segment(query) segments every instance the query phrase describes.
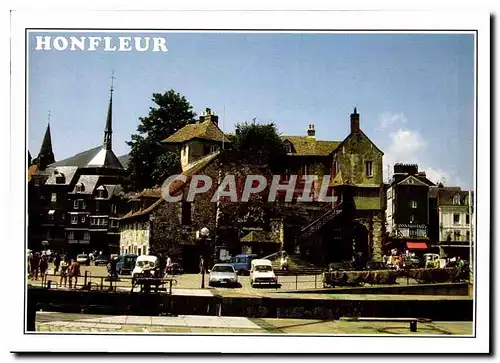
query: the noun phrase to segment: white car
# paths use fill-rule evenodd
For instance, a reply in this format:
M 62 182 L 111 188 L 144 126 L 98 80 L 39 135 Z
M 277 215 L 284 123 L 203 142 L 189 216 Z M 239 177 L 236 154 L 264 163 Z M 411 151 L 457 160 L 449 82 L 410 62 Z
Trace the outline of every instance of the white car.
M 133 281 L 137 278 L 142 276 L 145 271 L 149 269 L 151 276 L 155 276 L 155 272 L 159 267 L 159 260 L 157 256 L 147 255 L 138 256 L 136 261 L 135 266 L 131 274 Z
M 252 260 L 251 264 L 250 277 L 250 283 L 252 287 L 258 284 L 278 285 L 278 281 L 276 276 L 273 270 L 271 261 L 266 259 L 255 259 L 257 260 Z
M 76 260 L 79 264 L 84 265 L 89 265 L 89 260 L 90 262 L 89 256 L 86 254 L 80 254 L 76 256 Z
M 210 271 L 209 278 L 209 286 L 222 285 L 230 286 L 238 284 L 237 274 L 234 268 L 231 264 L 215 264 Z

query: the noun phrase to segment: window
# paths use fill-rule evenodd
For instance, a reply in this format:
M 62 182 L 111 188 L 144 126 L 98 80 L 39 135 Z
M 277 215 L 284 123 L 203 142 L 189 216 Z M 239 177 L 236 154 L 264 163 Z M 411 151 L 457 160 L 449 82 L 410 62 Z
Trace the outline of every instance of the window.
M 74 231 L 69 231 L 67 235 L 68 240 L 74 240 Z
M 455 224 L 459 224 L 460 222 L 460 214 L 456 213 L 454 213 L 453 216 L 453 223 Z
M 100 205 L 99 201 L 96 201 L 95 204 L 95 211 L 98 212 L 99 212 L 100 206 Z
M 71 224 L 77 224 L 78 222 L 78 215 L 71 215 Z
M 286 142 L 285 144 L 285 148 L 287 153 L 292 153 L 292 146 L 290 142 Z
M 459 230 L 455 230 L 457 231 L 454 231 L 454 241 L 460 241 L 461 239 L 461 234 Z
M 85 200 L 81 199 L 77 199 L 79 200 L 74 200 L 73 205 L 74 209 L 77 210 L 82 209 L 83 211 L 86 207 Z
M 79 205 L 80 205 L 78 200 L 74 200 L 73 207 L 75 210 L 78 209 L 79 209 Z
M 81 223 L 85 223 L 86 219 L 86 217 L 87 216 L 83 215 L 81 217 Z
M 111 219 L 110 222 L 110 224 L 112 228 L 117 228 L 118 226 L 118 221 L 113 219 Z
M 371 177 L 373 176 L 373 162 L 371 161 L 366 161 L 365 164 L 365 172 L 366 176 Z
M 112 214 L 116 214 L 117 212 L 117 206 L 116 204 L 112 204 L 111 207 L 111 212 Z
M 415 216 L 414 215 L 410 215 L 410 223 L 414 223 L 415 220 Z
M 415 209 L 416 207 L 417 209 L 417 201 L 413 200 L 410 202 L 411 208 Z
M 466 214 L 466 224 L 470 224 L 470 215 L 468 214 Z
M 458 205 L 462 204 L 460 202 L 460 194 L 459 196 L 458 194 L 454 196 L 453 199 L 453 203 L 454 205 Z
M 55 210 L 49 210 L 48 215 L 49 220 L 53 221 L 54 219 Z
M 52 193 L 51 196 L 51 202 L 56 202 L 57 200 L 57 193 Z

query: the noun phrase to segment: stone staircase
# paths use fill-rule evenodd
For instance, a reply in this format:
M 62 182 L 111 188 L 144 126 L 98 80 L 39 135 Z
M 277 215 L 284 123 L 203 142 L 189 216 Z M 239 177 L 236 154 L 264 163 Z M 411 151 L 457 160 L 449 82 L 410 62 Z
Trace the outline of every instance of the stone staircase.
M 269 259 L 272 261 L 273 270 L 277 276 L 296 275 L 318 275 L 323 273 L 323 269 L 313 264 L 308 262 L 301 259 L 299 255 L 292 255 L 288 254 L 288 271 L 281 271 L 280 261 L 281 259 L 280 255 L 276 254 Z
M 310 237 L 311 235 L 315 233 L 319 230 L 326 224 L 342 212 L 342 202 L 332 207 L 333 206 L 329 205 L 325 208 L 325 212 L 319 217 L 301 229 L 300 235 L 296 238 L 298 240 Z

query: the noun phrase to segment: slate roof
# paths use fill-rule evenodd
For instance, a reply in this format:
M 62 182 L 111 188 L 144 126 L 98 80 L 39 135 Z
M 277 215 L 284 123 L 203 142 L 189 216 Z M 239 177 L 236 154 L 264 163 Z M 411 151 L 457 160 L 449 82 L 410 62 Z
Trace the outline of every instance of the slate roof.
M 105 184 L 103 185 L 106 190 L 108 194 L 108 197 L 105 199 L 109 199 L 113 196 L 118 195 L 123 191 L 123 189 L 121 185 L 113 185 Z
M 57 169 L 58 172 L 63 174 L 65 178 L 64 183 L 58 185 L 69 185 L 73 179 L 74 176 L 78 169 L 78 167 L 74 166 L 62 166 L 58 167 L 50 167 L 51 173 L 45 184 L 48 185 L 56 185 L 56 177 L 59 176 L 54 173 Z
M 465 202 L 470 192 L 462 190 L 460 187 L 444 187 L 442 188 L 438 188 L 437 195 L 438 201 L 438 205 L 454 205 L 453 200 L 455 195 L 459 194 L 461 199 L 460 206 L 466 206 Z M 472 204 L 474 201 L 474 192 L 471 193 L 472 199 Z
M 127 169 L 128 168 L 128 164 L 130 159 L 130 154 L 126 154 L 124 155 L 118 156 L 118 159 L 120 163 L 123 167 L 123 168 Z
M 103 146 L 88 163 L 87 166 L 90 167 L 112 168 L 115 169 L 123 169 L 123 167 L 118 159 L 112 150 L 107 149 Z
M 77 181 L 71 193 L 76 193 L 76 186 L 82 183 L 85 189 L 77 194 L 89 194 L 91 195 L 95 189 L 97 183 L 98 183 L 100 176 L 98 175 L 81 175 Z
M 101 146 L 97 146 L 60 161 L 50 164 L 49 167 L 70 166 L 74 166 L 83 168 L 91 166 L 95 167 L 101 167 L 123 169 L 123 167 L 119 160 L 111 150 L 107 150 Z M 88 164 L 92 162 L 91 165 Z
M 181 143 L 186 142 L 193 139 L 202 139 L 206 140 L 222 142 L 223 138 L 225 143 L 229 143 L 230 141 L 223 133 L 215 123 L 209 120 L 201 123 L 188 124 L 163 141 L 165 143 Z
M 288 140 L 292 145 L 295 152 L 291 155 L 308 156 L 327 156 L 341 143 L 338 141 L 332 141 L 316 140 L 315 138 L 306 136 L 286 136 L 282 135 L 281 137 L 283 141 Z

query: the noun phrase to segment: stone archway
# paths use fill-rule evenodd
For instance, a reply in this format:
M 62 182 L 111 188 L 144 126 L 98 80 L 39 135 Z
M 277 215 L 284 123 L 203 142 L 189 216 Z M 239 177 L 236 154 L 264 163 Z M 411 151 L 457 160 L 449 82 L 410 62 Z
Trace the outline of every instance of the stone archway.
M 353 244 L 352 248 L 354 253 L 361 253 L 366 260 L 370 255 L 370 249 L 369 232 L 367 226 L 363 223 L 358 221 L 354 221 L 353 228 Z

